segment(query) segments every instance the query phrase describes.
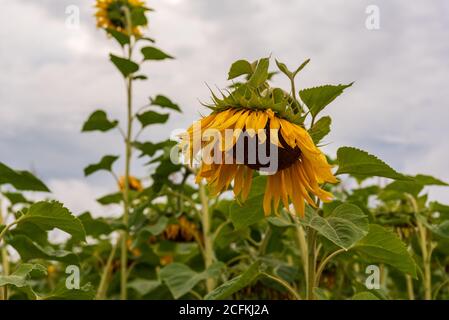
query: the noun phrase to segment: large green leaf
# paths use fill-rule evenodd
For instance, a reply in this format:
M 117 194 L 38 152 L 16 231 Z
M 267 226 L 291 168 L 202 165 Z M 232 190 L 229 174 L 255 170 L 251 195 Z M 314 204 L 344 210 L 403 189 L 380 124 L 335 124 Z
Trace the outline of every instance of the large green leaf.
M 322 236 L 328 239 L 338 246 L 347 250 L 353 246 L 358 241 L 368 234 L 369 222 L 367 217 L 360 208 L 355 205 L 347 203 L 343 203 L 334 209 L 330 215 L 324 218 L 317 214 L 314 210 L 308 209 L 304 218 L 301 222 L 305 226 L 313 228 Z
M 91 114 L 88 119 L 84 124 L 82 130 L 83 132 L 94 131 L 100 131 L 104 132 L 110 130 L 114 128 L 118 125 L 118 121 L 116 120 L 111 121 L 107 117 L 107 115 L 105 111 L 101 110 L 97 110 Z
M 318 144 L 324 137 L 330 133 L 331 127 L 330 129 L 331 123 L 331 119 L 329 116 L 325 116 L 318 120 L 309 131 L 310 134 L 315 144 Z
M 85 177 L 86 176 L 88 176 L 98 171 L 104 170 L 107 171 L 111 172 L 112 170 L 112 166 L 114 163 L 119 157 L 120 156 L 109 155 L 105 155 L 98 163 L 87 166 L 84 170 Z
M 169 114 L 163 114 L 153 111 L 147 111 L 145 112 L 137 115 L 137 117 L 143 128 L 149 125 L 156 124 L 161 124 L 166 123 L 169 117 Z
M 214 277 L 218 275 L 220 270 L 224 265 L 221 263 L 216 263 L 207 270 L 203 272 L 199 273 L 195 272 L 186 265 L 181 263 L 171 263 L 163 268 L 160 272 L 161 279 L 167 286 L 175 299 L 177 299 L 188 293 L 190 291 L 201 281 L 206 279 L 209 277 Z
M 228 80 L 230 80 L 245 74 L 251 74 L 253 70 L 252 69 L 251 63 L 245 60 L 238 60 L 233 63 L 228 73 Z
M 93 218 L 89 212 L 84 213 L 78 217 L 81 221 L 85 229 L 87 235 L 88 235 L 99 238 L 102 235 L 106 235 L 110 234 L 113 230 L 110 224 L 103 218 Z
M 343 92 L 346 88 L 350 87 L 354 83 L 351 83 L 347 85 L 328 85 L 310 88 L 302 90 L 299 93 L 301 100 L 305 103 L 309 110 L 312 116 L 314 117 Z
M 230 213 L 230 218 L 232 222 L 236 229 L 240 229 L 249 226 L 258 222 L 264 219 L 263 202 L 264 194 L 266 183 L 266 176 L 258 176 L 253 179 L 251 190 L 247 200 L 243 204 L 239 204 L 235 202 L 229 207 Z
M 261 274 L 260 269 L 260 261 L 255 261 L 248 269 L 238 276 L 224 283 L 215 289 L 205 296 L 205 300 L 220 300 L 229 298 L 233 294 L 242 289 L 248 286 L 256 280 L 259 276 Z
M 48 192 L 50 191 L 45 184 L 29 172 L 25 171 L 20 171 L 14 170 L 4 164 L 0 162 L 0 185 L 5 184 L 9 184 L 18 190 L 31 191 L 37 191 Z
M 338 170 L 336 174 L 350 174 L 356 176 L 369 177 L 376 176 L 389 178 L 399 180 L 410 180 L 412 179 L 397 172 L 384 162 L 373 155 L 353 147 L 341 147 L 337 152 Z
M 19 219 L 17 224 L 20 228 L 20 224 L 29 223 L 33 224 L 42 229 L 48 231 L 52 230 L 56 228 L 66 232 L 71 235 L 74 241 L 85 241 L 85 231 L 83 225 L 80 220 L 71 214 L 69 210 L 60 203 L 53 201 L 49 202 L 45 201 L 41 201 L 31 205 L 27 211 Z
M 155 105 L 160 107 L 162 108 L 166 108 L 178 111 L 179 112 L 181 112 L 181 110 L 179 106 L 171 101 L 170 99 L 162 95 L 158 95 L 154 98 L 150 98 L 151 105 Z
M 141 49 L 142 54 L 143 54 L 145 60 L 157 60 L 172 59 L 174 58 L 170 55 L 157 48 L 149 46 Z
M 24 263 L 20 264 L 12 274 L 7 276 L 0 275 L 0 287 L 7 285 L 12 285 L 16 287 L 22 287 L 29 286 L 29 281 L 31 272 L 35 271 L 37 272 L 46 274 L 47 270 L 44 266 L 39 264 L 34 264 Z
M 379 225 L 371 224 L 368 235 L 357 243 L 354 249 L 363 257 L 372 263 L 382 263 L 390 265 L 402 272 L 408 274 L 416 278 L 416 265 L 413 259 L 407 250 L 405 244 L 392 232 Z
M 124 33 L 117 31 L 113 29 L 106 29 L 107 33 L 113 37 L 122 47 L 130 42 L 130 37 Z
M 65 262 L 69 264 L 78 264 L 79 260 L 77 256 L 73 253 L 65 250 L 56 250 L 49 246 L 43 247 L 26 236 L 24 235 L 17 235 L 12 237 L 6 242 L 16 249 L 20 256 L 22 260 L 26 262 L 30 260 L 37 259 L 41 259 L 55 261 L 60 261 Z
M 138 71 L 139 69 L 139 65 L 132 61 L 128 59 L 116 56 L 112 54 L 110 54 L 110 59 L 113 63 L 115 65 L 125 78 L 129 76 L 129 75 Z

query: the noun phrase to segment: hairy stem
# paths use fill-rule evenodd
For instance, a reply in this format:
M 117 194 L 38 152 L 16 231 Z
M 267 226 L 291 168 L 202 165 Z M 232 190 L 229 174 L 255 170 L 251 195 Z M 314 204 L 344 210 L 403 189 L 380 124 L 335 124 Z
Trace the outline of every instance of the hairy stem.
M 307 300 L 314 300 L 315 275 L 316 269 L 316 258 L 315 254 L 316 246 L 316 231 L 310 227 L 308 227 L 307 230 L 308 253 L 308 263 L 307 286 Z
M 109 277 L 113 260 L 115 256 L 120 241 L 116 241 L 118 242 L 113 246 L 102 274 L 99 286 L 97 292 L 96 296 L 96 300 L 102 300 L 106 298 L 106 294 L 108 285 L 107 281 Z
M 277 282 L 287 289 L 296 299 L 297 300 L 302 300 L 300 295 L 295 291 L 295 289 L 290 286 L 289 283 L 282 279 L 278 277 L 271 275 L 267 273 L 262 273 L 264 276 L 272 280 Z

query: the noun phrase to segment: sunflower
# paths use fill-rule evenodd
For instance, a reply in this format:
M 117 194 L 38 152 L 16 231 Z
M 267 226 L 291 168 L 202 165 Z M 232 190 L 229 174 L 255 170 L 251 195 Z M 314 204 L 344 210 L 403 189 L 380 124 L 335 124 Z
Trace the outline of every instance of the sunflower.
M 265 172 L 268 176 L 263 202 L 263 208 L 266 215 L 277 210 L 281 200 L 287 211 L 291 202 L 296 212 L 303 216 L 305 212 L 305 202 L 316 208 L 313 194 L 325 203 L 332 199 L 332 195 L 320 187 L 324 183 L 337 183 L 325 156 L 316 145 L 308 132 L 303 125 L 303 117 L 296 112 L 291 95 L 279 88 L 270 88 L 266 82 L 261 88 L 253 88 L 248 84 L 239 84 L 237 88 L 220 99 L 213 95 L 213 104 L 207 106 L 214 112 L 192 125 L 182 137 L 181 147 L 185 156 L 192 164 L 195 156 L 201 151 L 200 167 L 196 179 L 198 183 L 204 178 L 210 187 L 212 196 L 224 191 L 233 183 L 233 191 L 236 197 L 240 197 L 242 201 L 246 201 L 251 188 L 254 171 Z M 266 157 L 266 161 L 258 160 L 264 152 Z
M 127 19 L 126 14 L 123 8 L 128 8 L 129 11 L 132 18 L 132 22 L 131 35 L 139 37 L 142 35 L 141 28 L 147 25 L 147 21 L 144 13 L 149 9 L 144 6 L 144 1 L 140 0 L 97 0 L 96 5 L 97 11 L 95 15 L 97 20 L 97 27 L 108 30 L 112 30 L 129 35 L 127 24 Z
M 186 217 L 182 216 L 178 218 L 177 223 L 169 224 L 164 231 L 163 235 L 165 239 L 170 240 L 184 241 L 188 242 L 194 240 L 198 240 L 200 236 L 197 228 L 196 224 L 190 221 Z
M 129 185 L 129 189 L 132 190 L 140 192 L 143 191 L 143 187 L 140 181 L 140 180 L 133 176 L 129 176 L 128 179 Z M 121 176 L 119 180 L 119 188 L 122 192 L 124 190 L 125 182 L 125 176 Z

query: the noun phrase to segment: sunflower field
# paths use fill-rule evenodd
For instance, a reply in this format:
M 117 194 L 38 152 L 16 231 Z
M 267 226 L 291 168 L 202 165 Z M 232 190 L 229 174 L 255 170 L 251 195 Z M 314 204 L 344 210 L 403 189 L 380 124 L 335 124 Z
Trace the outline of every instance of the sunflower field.
M 125 92 L 126 103 L 122 109 L 124 121 L 115 120 L 106 109 L 93 110 L 79 126 L 83 135 L 92 136 L 120 132 L 121 155 L 107 154 L 84 167 L 84 175 L 92 180 L 101 175 L 110 177 L 112 192 L 96 200 L 100 205 L 121 207 L 120 217 L 96 217 L 91 213 L 74 214 L 69 207 L 54 199 L 46 183 L 31 172 L 0 162 L 0 299 L 11 300 L 352 300 L 449 300 L 449 205 L 428 200 L 427 186 L 449 187 L 448 183 L 425 173 L 410 176 L 399 172 L 370 152 L 349 146 L 339 146 L 336 155 L 327 155 L 321 150 L 331 129 L 332 118 L 322 113 L 341 95 L 350 95 L 353 83 L 297 88 L 297 78 L 309 76 L 304 72 L 313 62 L 308 59 L 298 66 L 291 67 L 271 56 L 252 61 L 243 60 L 229 61 L 228 87 L 210 90 L 211 100 L 198 106 L 198 120 L 189 127 L 161 141 L 144 140 L 141 133 L 153 130 L 153 125 L 168 123 L 173 114 L 182 112 L 182 107 L 171 98 L 157 94 L 144 101 L 135 101 L 135 82 L 156 81 L 142 72 L 142 66 L 153 63 L 171 63 L 173 56 L 156 46 L 154 39 L 146 36 L 149 16 L 156 13 L 141 0 L 97 0 L 95 6 L 96 25 L 117 48 L 107 57 L 123 80 L 113 89 Z M 65 241 L 55 244 L 48 236 L 55 229 L 69 235 Z M 136 159 L 145 159 L 147 176 L 136 176 Z M 288 87 L 274 87 L 273 77 L 283 77 Z M 47 194 L 44 200 L 35 201 L 32 193 Z M 119 163 L 125 172 L 114 170 Z

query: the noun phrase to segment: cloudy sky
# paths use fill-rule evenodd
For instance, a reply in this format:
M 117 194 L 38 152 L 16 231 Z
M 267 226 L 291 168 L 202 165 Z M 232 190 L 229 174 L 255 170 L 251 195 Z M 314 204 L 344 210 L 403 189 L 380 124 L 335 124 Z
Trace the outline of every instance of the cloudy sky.
M 224 88 L 229 65 L 240 58 L 252 60 L 271 54 L 293 67 L 309 57 L 312 61 L 302 73 L 298 83 L 298 87 L 355 82 L 354 86 L 332 104 L 326 111 L 333 117 L 333 131 L 326 139 L 326 151 L 333 154 L 339 146 L 352 145 L 374 153 L 397 169 L 408 174 L 425 173 L 449 180 L 448 160 L 449 156 L 449 89 L 449 0 L 414 1 L 413 6 L 408 0 L 325 0 L 312 2 L 304 0 L 154 0 L 147 3 L 157 11 L 151 14 L 149 35 L 157 40 L 157 45 L 178 58 L 173 61 L 148 64 L 145 70 L 150 80 L 137 86 L 137 105 L 145 104 L 147 97 L 160 93 L 169 96 L 183 108 L 184 114 L 173 116 L 167 125 L 151 127 L 145 136 L 156 141 L 166 138 L 174 128 L 184 128 L 204 110 L 197 101 L 208 101 L 209 92 L 205 84 Z M 104 173 L 84 179 L 82 171 L 87 164 L 98 161 L 103 154 L 118 154 L 123 149 L 118 134 L 80 134 L 82 123 L 93 110 L 103 108 L 114 117 L 122 119 L 125 111 L 123 84 L 119 75 L 107 58 L 109 52 L 121 53 L 117 47 L 95 28 L 93 0 L 1 0 L 0 23 L 0 161 L 16 168 L 30 169 L 46 181 L 57 197 L 76 213 L 87 209 L 101 210 L 95 203 L 94 198 L 115 189 L 111 179 Z M 377 5 L 380 13 L 380 30 L 371 30 L 366 27 L 368 5 Z M 80 28 L 69 28 L 66 23 L 71 4 L 80 9 Z M 449 188 L 431 188 L 431 198 L 449 202 Z M 275 80 L 278 85 L 286 84 L 279 75 Z M 146 174 L 138 170 L 137 175 Z

